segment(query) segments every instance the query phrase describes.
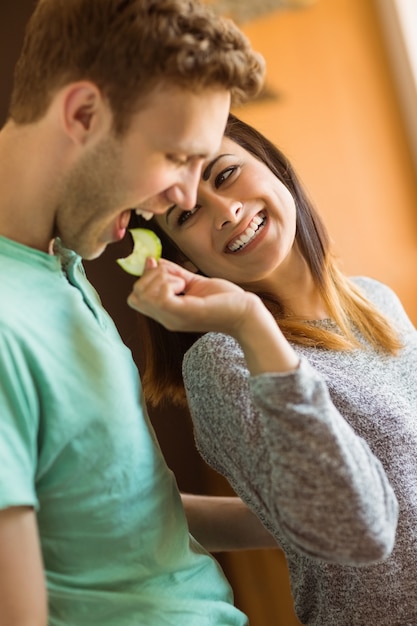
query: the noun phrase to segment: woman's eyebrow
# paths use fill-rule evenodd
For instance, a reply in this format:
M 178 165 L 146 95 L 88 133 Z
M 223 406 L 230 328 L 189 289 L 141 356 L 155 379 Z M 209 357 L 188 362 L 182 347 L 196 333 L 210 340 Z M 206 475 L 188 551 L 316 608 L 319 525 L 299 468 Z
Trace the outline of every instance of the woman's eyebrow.
M 212 169 L 218 160 L 226 156 L 233 156 L 230 154 L 225 153 L 225 154 L 218 155 L 215 159 L 212 160 L 204 170 L 202 176 L 202 180 L 206 181 L 210 178 Z

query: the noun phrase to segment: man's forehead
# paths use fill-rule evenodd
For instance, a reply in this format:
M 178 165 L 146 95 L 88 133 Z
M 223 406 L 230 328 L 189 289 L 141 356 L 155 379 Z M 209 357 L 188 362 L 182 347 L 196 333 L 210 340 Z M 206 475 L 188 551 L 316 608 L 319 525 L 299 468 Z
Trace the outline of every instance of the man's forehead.
M 230 94 L 227 90 L 221 89 L 207 89 L 195 92 L 183 88 L 168 86 L 155 89 L 147 96 L 142 98 L 137 109 L 138 115 L 143 118 L 156 117 L 161 113 L 161 122 L 168 125 L 172 121 L 172 125 L 175 129 L 175 122 L 177 118 L 194 122 L 199 121 L 204 122 L 205 116 L 216 117 L 220 114 L 227 117 L 230 106 Z

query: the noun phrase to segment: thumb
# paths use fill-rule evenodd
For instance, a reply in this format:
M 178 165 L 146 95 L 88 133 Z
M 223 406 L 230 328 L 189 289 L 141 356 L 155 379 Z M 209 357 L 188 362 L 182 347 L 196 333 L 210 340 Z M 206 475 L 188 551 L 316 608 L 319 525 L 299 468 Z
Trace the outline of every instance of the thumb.
M 144 267 L 145 269 L 149 269 L 156 268 L 158 264 L 156 260 L 152 257 L 147 257 L 145 261 L 145 265 Z

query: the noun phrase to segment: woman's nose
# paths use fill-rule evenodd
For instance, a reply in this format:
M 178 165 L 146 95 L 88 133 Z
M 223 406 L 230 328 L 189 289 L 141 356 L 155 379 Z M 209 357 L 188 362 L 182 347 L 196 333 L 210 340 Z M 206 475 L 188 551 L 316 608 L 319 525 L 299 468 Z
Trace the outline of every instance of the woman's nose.
M 223 198 L 216 203 L 215 214 L 215 225 L 216 229 L 220 229 L 224 228 L 227 224 L 235 224 L 241 219 L 241 215 L 243 207 L 242 202 L 228 198 Z

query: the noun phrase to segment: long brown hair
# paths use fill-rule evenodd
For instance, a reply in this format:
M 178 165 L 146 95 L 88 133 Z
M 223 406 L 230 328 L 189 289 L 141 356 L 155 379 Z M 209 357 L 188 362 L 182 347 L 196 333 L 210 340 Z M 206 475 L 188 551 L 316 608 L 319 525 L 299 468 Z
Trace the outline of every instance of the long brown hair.
M 254 128 L 230 114 L 224 135 L 238 144 L 265 164 L 290 191 L 296 203 L 296 240 L 311 272 L 314 281 L 332 319 L 337 323 L 340 333 L 318 327 L 289 315 L 276 297 L 265 293 L 258 293 L 267 307 L 273 314 L 286 338 L 296 344 L 336 350 L 348 350 L 364 347 L 358 341 L 354 333 L 355 326 L 373 347 L 388 354 L 395 354 L 401 346 L 398 336 L 387 320 L 366 298 L 356 286 L 338 269 L 331 249 L 329 237 L 323 222 L 310 201 L 289 161 L 277 147 Z M 200 335 L 168 331 L 155 321 L 140 315 L 139 320 L 143 353 L 143 365 L 142 380 L 146 400 L 153 405 L 159 405 L 165 400 L 183 406 L 186 402 L 181 372 L 183 355 Z M 184 255 L 153 220 L 151 226 L 161 239 L 164 257 L 178 263 L 184 262 Z

